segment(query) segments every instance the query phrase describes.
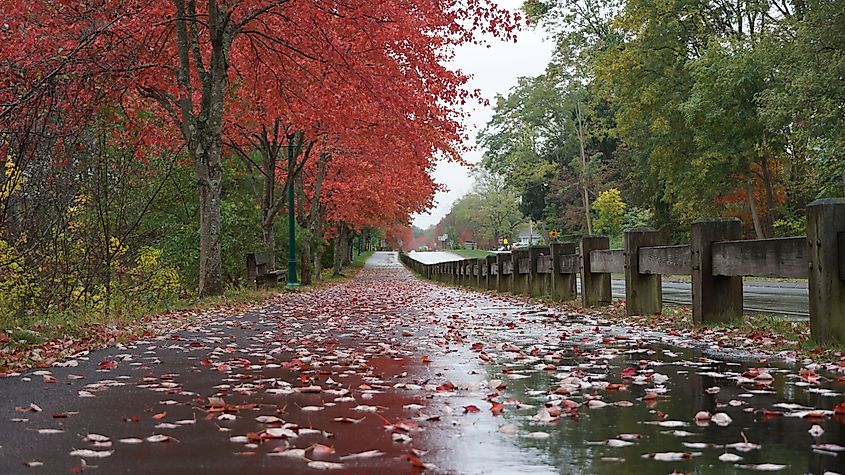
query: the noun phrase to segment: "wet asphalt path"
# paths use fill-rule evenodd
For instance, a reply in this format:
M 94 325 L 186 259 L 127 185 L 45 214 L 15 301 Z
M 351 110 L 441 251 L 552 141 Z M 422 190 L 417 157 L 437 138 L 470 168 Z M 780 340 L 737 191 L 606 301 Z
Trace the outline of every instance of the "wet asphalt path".
M 845 473 L 845 415 L 833 411 L 845 402 L 844 369 L 837 364 L 807 367 L 772 362 L 775 355 L 764 352 L 765 338 L 748 342 L 746 350 L 725 349 L 719 335 L 688 328 L 666 333 L 651 327 L 623 327 L 599 316 L 586 316 L 532 304 L 513 296 L 496 296 L 418 281 L 398 263 L 396 253 L 377 253 L 356 278 L 330 288 L 282 294 L 271 303 L 231 314 L 211 313 L 188 319 L 181 331 L 73 357 L 59 365 L 0 378 L 0 474 L 128 473 L 149 474 L 407 473 L 534 474 L 744 473 L 774 466 L 779 473 Z M 719 415 L 723 424 L 692 420 L 700 410 Z

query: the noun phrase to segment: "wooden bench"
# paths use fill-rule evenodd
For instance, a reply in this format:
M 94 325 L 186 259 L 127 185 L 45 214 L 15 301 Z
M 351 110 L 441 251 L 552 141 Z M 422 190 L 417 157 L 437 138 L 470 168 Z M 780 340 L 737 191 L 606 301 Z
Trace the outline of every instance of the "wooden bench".
M 271 255 L 266 252 L 254 252 L 246 254 L 247 277 L 249 282 L 254 282 L 257 289 L 268 289 L 276 287 L 280 279 L 285 280 L 287 271 L 284 269 L 271 270 L 269 266 Z

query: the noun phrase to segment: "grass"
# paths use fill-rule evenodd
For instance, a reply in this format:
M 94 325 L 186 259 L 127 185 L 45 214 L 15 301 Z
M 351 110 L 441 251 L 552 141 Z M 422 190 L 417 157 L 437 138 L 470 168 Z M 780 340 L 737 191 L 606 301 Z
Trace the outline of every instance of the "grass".
M 9 346 L 20 349 L 36 346 L 55 339 L 72 338 L 87 338 L 95 327 L 111 327 L 117 329 L 128 329 L 136 323 L 154 316 L 172 312 L 187 310 L 202 312 L 217 308 L 262 301 L 277 293 L 269 290 L 261 290 L 239 287 L 233 287 L 225 290 L 224 294 L 219 296 L 183 298 L 168 302 L 158 302 L 146 305 L 134 303 L 111 307 L 108 314 L 100 309 L 85 308 L 52 312 L 48 314 L 8 320 L 0 324 L 0 332 L 5 332 L 9 338 Z
M 493 254 L 489 251 L 485 250 L 461 249 L 448 251 L 459 255 L 465 258 L 483 258 L 487 256 Z

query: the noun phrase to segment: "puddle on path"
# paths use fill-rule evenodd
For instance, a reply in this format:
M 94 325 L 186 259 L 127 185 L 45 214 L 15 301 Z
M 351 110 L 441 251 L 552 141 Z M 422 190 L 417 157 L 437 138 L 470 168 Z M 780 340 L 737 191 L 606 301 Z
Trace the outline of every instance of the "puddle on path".
M 439 465 L 454 467 L 465 473 L 525 472 L 626 474 L 639 473 L 751 473 L 770 469 L 782 473 L 842 473 L 845 469 L 840 451 L 845 450 L 845 417 L 832 414 L 835 405 L 845 400 L 837 374 L 760 361 L 741 353 L 743 362 L 707 351 L 661 333 L 617 327 L 604 321 L 569 317 L 542 309 L 503 305 L 500 299 L 450 289 L 443 290 L 445 302 L 465 308 L 463 313 L 442 312 L 438 318 L 449 320 L 465 340 L 464 348 L 480 342 L 481 351 L 458 350 L 434 362 L 443 367 L 443 377 L 465 389 L 451 405 L 458 413 L 464 405 L 475 405 L 481 411 L 463 415 L 443 438 L 449 449 L 440 451 Z M 724 425 L 694 419 L 699 410 L 727 415 L 730 422 Z M 504 403 L 502 415 L 492 415 L 494 403 Z M 472 298 L 476 303 L 457 303 Z M 660 343 L 660 338 L 676 344 Z M 810 429 L 824 433 L 811 435 Z

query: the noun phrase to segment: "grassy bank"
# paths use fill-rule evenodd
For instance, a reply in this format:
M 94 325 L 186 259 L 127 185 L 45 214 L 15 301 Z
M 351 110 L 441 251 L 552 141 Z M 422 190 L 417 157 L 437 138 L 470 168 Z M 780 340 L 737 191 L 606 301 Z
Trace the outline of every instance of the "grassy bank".
M 460 249 L 456 250 L 452 250 L 448 251 L 461 256 L 465 258 L 483 258 L 488 256 L 492 254 L 492 252 L 484 250 Z

